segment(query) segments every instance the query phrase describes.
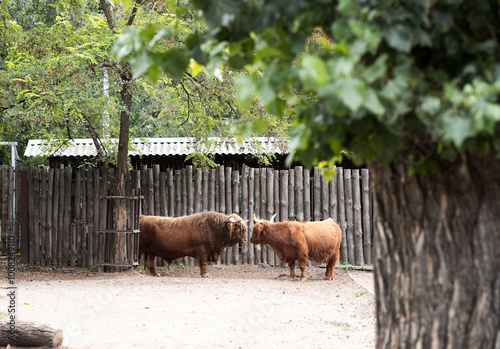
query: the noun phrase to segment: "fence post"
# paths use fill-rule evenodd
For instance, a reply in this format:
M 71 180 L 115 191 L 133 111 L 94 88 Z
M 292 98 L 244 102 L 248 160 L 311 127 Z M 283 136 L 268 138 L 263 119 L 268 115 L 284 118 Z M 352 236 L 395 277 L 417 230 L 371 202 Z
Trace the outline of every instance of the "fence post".
M 321 180 L 320 176 L 319 169 L 316 165 L 313 170 L 313 220 L 316 221 L 320 221 L 321 219 Z
M 250 231 L 253 229 L 254 222 L 253 218 L 253 214 L 255 211 L 255 168 L 249 168 L 248 185 L 248 204 L 249 206 L 248 211 L 249 217 L 249 222 L 248 227 Z M 253 244 L 250 241 L 250 236 L 247 241 L 248 245 L 248 263 L 253 265 L 255 262 L 255 253 Z
M 347 228 L 346 234 L 347 238 L 347 242 L 348 262 L 351 264 L 355 264 L 355 251 L 354 240 L 353 225 L 354 227 L 353 218 L 353 209 L 352 188 L 351 169 L 346 169 L 348 170 L 344 170 L 345 192 L 345 197 Z
M 339 224 L 342 232 L 341 251 L 340 255 L 341 259 L 341 263 L 348 262 L 347 245 L 346 223 L 345 218 L 345 206 L 344 183 L 344 177 L 343 168 L 339 167 L 341 168 L 337 168 L 338 175 L 337 180 L 338 178 L 338 191 L 339 213 Z
M 371 227 L 370 210 L 369 170 L 367 169 L 361 169 L 362 183 L 362 196 L 363 218 L 363 225 L 364 255 L 365 263 L 371 265 L 372 263 L 371 253 L 372 247 Z
M 360 182 L 359 169 L 354 169 L 356 170 L 352 170 L 353 190 L 353 202 L 354 224 L 355 255 L 355 261 L 356 265 L 360 266 L 364 265 L 363 246 L 362 218 L 361 215 L 361 203 Z
M 248 195 L 248 185 L 249 169 L 245 164 L 242 169 L 241 180 L 241 210 L 243 220 L 249 220 Z M 250 222 L 248 222 L 248 232 L 247 241 L 243 244 L 242 249 L 242 264 L 247 264 L 248 260 L 248 247 L 249 241 L 251 237 Z

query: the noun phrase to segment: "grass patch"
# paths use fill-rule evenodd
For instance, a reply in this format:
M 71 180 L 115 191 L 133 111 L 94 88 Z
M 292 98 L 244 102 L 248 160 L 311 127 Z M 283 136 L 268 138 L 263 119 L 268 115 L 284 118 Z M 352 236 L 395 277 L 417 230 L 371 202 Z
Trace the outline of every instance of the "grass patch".
M 349 323 L 342 321 L 325 321 L 325 325 L 326 324 L 341 328 L 344 330 L 349 330 L 351 329 L 351 325 Z
M 357 291 L 355 294 L 356 297 L 359 297 L 367 293 L 369 291 L 365 290 L 361 290 L 363 291 Z

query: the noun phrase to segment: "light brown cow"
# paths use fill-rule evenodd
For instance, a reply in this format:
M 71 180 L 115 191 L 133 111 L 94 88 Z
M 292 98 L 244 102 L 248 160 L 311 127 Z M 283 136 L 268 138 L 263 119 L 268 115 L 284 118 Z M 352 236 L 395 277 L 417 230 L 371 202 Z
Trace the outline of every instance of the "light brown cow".
M 308 259 L 318 263 L 326 262 L 327 266 L 324 278 L 329 280 L 334 279 L 334 270 L 339 258 L 339 253 L 342 234 L 339 226 L 330 218 L 324 221 L 306 222 L 286 221 L 288 222 L 273 222 L 275 214 L 270 221 L 257 219 L 254 214 L 255 223 L 250 241 L 252 244 L 269 244 L 273 249 L 281 261 L 288 263 L 290 270 L 290 279 L 295 280 L 295 261 L 298 260 L 301 275 L 300 280 L 304 281 L 307 279 L 305 270 L 306 264 Z
M 200 267 L 201 277 L 208 277 L 207 264 L 218 260 L 224 248 L 233 246 L 237 243 L 245 243 L 247 236 L 247 226 L 240 216 L 235 214 L 227 215 L 217 212 L 209 211 L 181 217 L 165 217 L 140 215 L 140 223 L 139 256 L 145 253 L 146 265 L 152 275 L 159 276 L 154 264 L 154 256 L 159 256 L 170 264 L 174 259 L 187 256 L 195 257 Z

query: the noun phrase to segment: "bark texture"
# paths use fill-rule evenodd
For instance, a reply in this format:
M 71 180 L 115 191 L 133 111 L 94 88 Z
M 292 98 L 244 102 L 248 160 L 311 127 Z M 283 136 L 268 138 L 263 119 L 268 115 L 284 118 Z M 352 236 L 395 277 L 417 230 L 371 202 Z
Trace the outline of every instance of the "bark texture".
M 47 325 L 28 322 L 18 322 L 13 325 L 6 320 L 2 320 L 0 323 L 0 346 L 5 346 L 9 345 L 17 347 L 58 347 L 62 345 L 63 341 L 63 334 L 61 329 L 56 330 Z
M 401 165 L 385 166 L 370 164 L 373 185 L 376 193 L 374 197 L 374 256 L 375 286 L 377 301 L 377 348 L 500 348 L 500 161 L 491 156 L 481 157 L 469 154 L 464 157 L 462 162 L 443 166 L 439 172 L 432 174 L 407 176 L 407 166 Z

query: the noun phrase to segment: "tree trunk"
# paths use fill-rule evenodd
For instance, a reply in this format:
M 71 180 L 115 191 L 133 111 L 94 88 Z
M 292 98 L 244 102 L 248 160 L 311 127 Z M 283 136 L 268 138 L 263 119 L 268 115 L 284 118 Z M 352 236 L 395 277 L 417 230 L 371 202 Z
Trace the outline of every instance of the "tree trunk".
M 440 172 L 424 175 L 407 176 L 407 166 L 399 164 L 386 167 L 376 164 L 370 164 L 372 183 L 376 192 L 374 199 L 374 258 L 377 329 L 377 348 L 500 348 L 500 161 L 490 156 L 480 158 L 469 153 L 460 164 L 442 164 Z

